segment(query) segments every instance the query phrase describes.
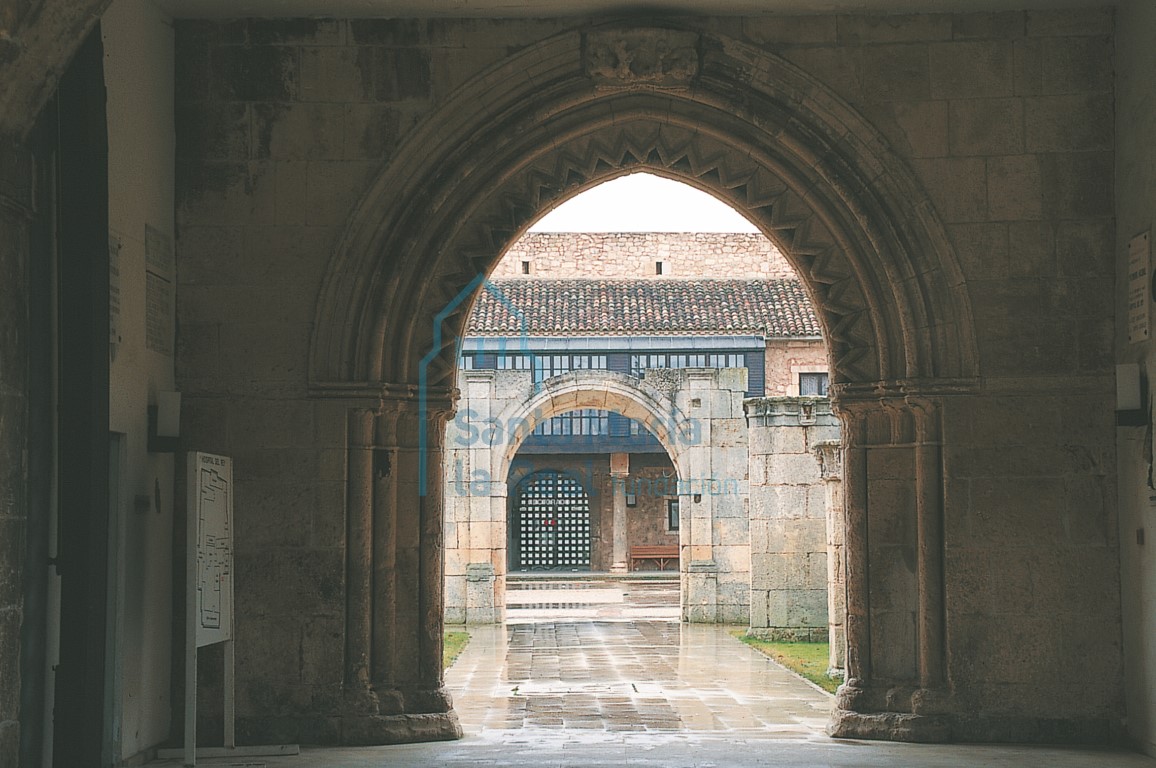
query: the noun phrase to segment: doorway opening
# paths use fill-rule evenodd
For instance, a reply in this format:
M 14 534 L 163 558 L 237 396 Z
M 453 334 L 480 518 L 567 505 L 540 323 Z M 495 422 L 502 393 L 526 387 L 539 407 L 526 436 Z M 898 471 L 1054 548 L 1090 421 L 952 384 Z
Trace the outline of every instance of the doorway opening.
M 603 632 L 605 622 L 626 622 L 675 648 L 681 637 L 652 623 L 748 626 L 751 633 L 779 639 L 832 640 L 831 671 L 842 666 L 841 607 L 828 604 L 838 591 L 841 499 L 833 456 L 838 450 L 839 427 L 828 400 L 827 349 L 803 285 L 777 248 L 731 208 L 702 192 L 662 177 L 637 172 L 600 185 L 564 203 L 512 244 L 480 290 L 459 350 L 459 410 L 447 430 L 447 623 L 466 623 L 474 634 L 490 638 L 496 625 L 504 649 L 572 644 L 621 643 Z M 723 223 L 688 232 L 685 220 L 665 227 L 633 218 L 575 233 L 582 219 L 601 211 L 637 213 L 640 206 L 610 202 L 616 194 L 653 203 L 673 186 Z M 518 689 L 555 685 L 529 670 Z

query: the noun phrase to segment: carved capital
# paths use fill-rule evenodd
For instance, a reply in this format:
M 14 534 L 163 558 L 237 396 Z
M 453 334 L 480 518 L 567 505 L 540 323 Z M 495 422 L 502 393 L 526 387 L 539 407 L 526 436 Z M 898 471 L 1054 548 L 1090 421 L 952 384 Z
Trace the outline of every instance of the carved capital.
M 587 34 L 584 52 L 584 64 L 587 75 L 599 86 L 625 88 L 640 86 L 675 88 L 687 88 L 700 71 L 698 33 L 656 28 L 598 31 Z

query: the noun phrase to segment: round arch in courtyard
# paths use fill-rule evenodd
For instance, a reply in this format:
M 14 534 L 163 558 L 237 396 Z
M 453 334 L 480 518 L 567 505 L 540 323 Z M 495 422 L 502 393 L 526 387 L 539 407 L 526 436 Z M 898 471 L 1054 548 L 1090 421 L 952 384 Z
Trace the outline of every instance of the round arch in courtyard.
M 749 541 L 725 541 L 732 556 L 720 568 L 711 560 L 719 539 L 717 516 L 746 519 L 748 486 L 745 445 L 715 446 L 710 434 L 745 435 L 743 405 L 746 379 L 737 372 L 654 370 L 642 378 L 601 370 L 575 371 L 534 384 L 530 371 L 463 371 L 465 393 L 445 438 L 448 472 L 444 485 L 447 523 L 446 612 L 458 623 L 485 623 L 501 619 L 507 567 L 509 479 L 516 455 L 538 424 L 568 412 L 588 409 L 614 412 L 636 421 L 658 439 L 673 465 L 680 512 L 679 537 L 682 614 L 686 620 L 735 622 L 749 619 L 750 566 Z M 625 509 L 616 507 L 613 562 L 622 565 L 628 560 Z M 732 555 L 742 549 L 746 556 Z

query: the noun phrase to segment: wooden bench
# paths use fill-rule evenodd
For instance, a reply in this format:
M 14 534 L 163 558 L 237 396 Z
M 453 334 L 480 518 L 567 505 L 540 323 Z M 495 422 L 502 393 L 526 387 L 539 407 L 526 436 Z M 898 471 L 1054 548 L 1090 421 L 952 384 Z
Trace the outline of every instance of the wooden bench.
M 637 565 L 642 562 L 651 561 L 656 563 L 658 570 L 665 570 L 668 563 L 673 562 L 677 565 L 679 558 L 679 545 L 643 545 L 630 547 L 630 571 L 637 570 Z

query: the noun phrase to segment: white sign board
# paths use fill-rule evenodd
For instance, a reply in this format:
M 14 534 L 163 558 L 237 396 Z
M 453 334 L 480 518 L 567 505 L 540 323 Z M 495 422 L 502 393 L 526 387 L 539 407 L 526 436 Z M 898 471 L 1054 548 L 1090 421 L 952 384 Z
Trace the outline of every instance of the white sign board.
M 233 629 L 233 549 L 232 460 L 227 457 L 198 452 L 189 454 L 189 526 L 190 544 L 195 546 L 195 574 L 190 562 L 190 575 L 194 577 L 196 592 L 195 626 L 197 648 L 232 639 Z
M 1128 306 L 1128 337 L 1130 343 L 1149 339 L 1149 318 L 1151 298 L 1150 254 L 1149 231 L 1129 240 L 1128 251 L 1128 286 L 1127 290 Z

